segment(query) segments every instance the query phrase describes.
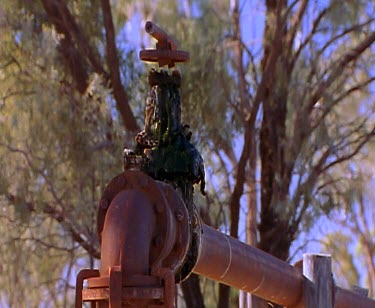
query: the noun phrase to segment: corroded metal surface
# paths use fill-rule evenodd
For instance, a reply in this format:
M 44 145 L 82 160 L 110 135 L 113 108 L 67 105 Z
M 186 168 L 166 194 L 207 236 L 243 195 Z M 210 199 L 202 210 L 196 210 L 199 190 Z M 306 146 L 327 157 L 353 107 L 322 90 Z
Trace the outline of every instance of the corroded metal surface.
M 200 192 L 205 195 L 205 173 L 203 159 L 194 145 L 190 142 L 192 133 L 189 126 L 181 124 L 181 100 L 180 96 L 181 74 L 176 71 L 171 72 L 151 70 L 148 77 L 148 81 L 151 88 L 146 99 L 145 110 L 145 122 L 144 129 L 135 136 L 136 145 L 133 150 L 129 149 L 124 149 L 124 170 L 141 170 L 156 180 L 170 184 L 174 189 L 180 193 L 188 211 L 189 230 L 191 239 L 186 260 L 182 262 L 180 270 L 176 272 L 176 282 L 182 281 L 190 274 L 195 262 L 200 241 L 201 227 L 198 211 L 193 201 L 193 184 L 200 184 Z
M 148 78 L 150 89 L 147 96 L 145 107 L 145 120 L 144 129 L 135 136 L 136 145 L 133 150 L 129 149 L 124 149 L 124 170 L 141 170 L 156 180 L 169 182 L 175 187 L 180 187 L 183 192 L 183 198 L 188 207 L 191 202 L 187 199 L 192 199 L 193 188 L 193 184 L 200 184 L 202 193 L 204 194 L 205 186 L 205 173 L 203 159 L 196 147 L 190 141 L 192 132 L 187 124 L 183 125 L 181 121 L 181 101 L 180 92 L 181 76 L 178 71 L 174 71 L 170 74 L 165 71 L 150 70 Z
M 102 244 L 108 241 L 110 245 L 104 247 L 112 253 L 103 252 L 101 274 L 94 270 L 84 270 L 77 276 L 77 288 L 76 307 L 82 307 L 82 301 L 99 301 L 104 308 L 111 302 L 110 307 L 155 307 L 174 308 L 175 272 L 184 261 L 186 248 L 177 248 L 180 242 L 192 241 L 190 237 L 186 238 L 184 234 L 190 234 L 186 226 L 189 226 L 188 213 L 183 202 L 177 193 L 170 185 L 153 180 L 143 173 L 134 171 L 124 173 L 115 178 L 107 187 L 108 201 L 111 194 L 115 195 L 110 202 L 105 213 L 104 226 L 102 230 Z M 303 308 L 303 289 L 307 281 L 298 267 L 294 267 L 260 250 L 245 244 L 210 227 L 203 225 L 197 260 L 193 272 L 242 290 L 249 292 L 283 306 Z M 375 307 L 374 301 L 346 290 L 335 288 L 335 308 L 363 307 L 364 308 Z M 128 232 L 129 236 L 143 242 L 123 249 L 127 239 L 121 244 L 111 237 L 121 238 Z M 105 224 L 117 226 L 113 231 L 109 232 Z M 88 289 L 83 289 L 83 280 L 88 280 Z M 174 245 L 164 243 L 165 239 L 174 241 Z M 165 224 L 175 224 L 167 230 Z M 149 259 L 145 258 L 144 251 L 148 251 Z M 172 215 L 165 215 L 169 210 Z M 126 217 L 133 217 L 132 222 Z M 158 248 L 153 251 L 154 244 Z
M 146 195 L 141 191 L 134 189 L 129 189 L 121 192 L 114 198 L 110 205 L 106 215 L 102 233 L 101 256 L 101 261 L 100 272 L 101 276 L 109 276 L 109 269 L 115 266 L 121 266 L 125 270 L 123 275 L 147 275 L 150 269 L 149 260 L 150 253 L 156 220 L 153 214 L 153 209 Z
M 167 34 L 160 28 L 150 21 L 147 21 L 145 27 L 146 32 L 152 36 L 158 41 L 156 45 L 156 49 L 151 49 L 141 50 L 139 56 L 142 61 L 153 62 L 157 62 L 160 67 L 167 65 L 169 68 L 174 66 L 176 62 L 184 62 L 189 61 L 189 53 L 185 51 L 177 50 L 177 41 Z
M 197 262 L 193 270 L 194 273 L 201 275 L 230 286 L 253 294 L 277 304 L 287 307 L 302 308 L 306 308 L 303 303 L 304 289 L 308 279 L 302 275 L 301 268 L 292 266 L 256 248 L 241 242 L 214 229 L 203 224 L 201 246 Z M 375 308 L 375 301 L 350 291 L 336 287 L 334 291 L 334 308 Z
M 335 291 L 334 298 L 335 296 L 335 303 L 334 307 L 337 308 L 375 308 L 375 301 L 362 295 L 356 293 L 351 291 L 340 288 L 336 288 Z
M 127 298 L 138 299 L 159 299 L 164 297 L 164 291 L 163 287 L 141 287 L 143 288 L 135 287 L 122 287 L 122 295 L 124 302 Z M 91 288 L 83 290 L 83 296 L 87 301 L 100 300 L 105 300 L 109 298 L 109 288 Z
M 187 253 L 191 243 L 190 218 L 186 206 L 178 192 L 166 183 L 156 181 L 141 171 L 128 171 L 118 175 L 107 185 L 100 203 L 98 215 L 98 233 L 101 240 L 101 256 L 100 277 L 98 271 L 83 271 L 77 280 L 77 286 L 76 307 L 81 307 L 83 301 L 96 301 L 104 307 L 108 304 L 110 308 L 124 307 L 159 307 L 170 308 L 174 307 L 175 285 L 175 277 L 182 277 L 180 270 L 186 259 Z M 87 280 L 87 288 L 83 290 L 83 280 Z
M 89 278 L 99 277 L 100 273 L 99 270 L 91 269 L 82 269 L 78 274 L 76 280 L 76 287 L 75 302 L 75 306 L 76 308 L 80 308 L 82 307 L 83 297 L 83 286 L 84 280 L 88 279 Z
M 307 280 L 298 269 L 276 258 L 202 224 L 193 201 L 193 184 L 200 184 L 203 195 L 205 186 L 203 160 L 196 148 L 190 142 L 191 136 L 190 127 L 181 123 L 180 89 L 181 77 L 177 71 L 173 71 L 171 75 L 164 71 L 159 72 L 151 70 L 148 79 L 151 88 L 147 98 L 145 112 L 145 128 L 136 137 L 137 146 L 134 150 L 124 149 L 124 167 L 126 171 L 113 178 L 105 189 L 98 210 L 98 234 L 101 244 L 101 263 L 100 270 L 83 270 L 77 275 L 76 296 L 76 308 L 81 308 L 83 302 L 91 302 L 93 307 L 173 308 L 175 300 L 175 285 L 193 272 L 242 290 L 249 292 L 283 306 L 303 308 L 304 290 Z M 158 40 L 155 50 L 141 50 L 140 60 L 158 62 L 159 66 L 174 66 L 176 62 L 184 62 L 190 58 L 187 52 L 177 50 L 177 42 L 154 24 L 147 21 L 145 30 Z M 364 307 L 375 307 L 374 301 L 340 288 L 335 288 L 335 308 Z M 88 282 L 84 288 L 84 281 Z
M 278 304 L 285 306 L 291 306 L 297 304 L 302 295 L 302 289 L 303 277 L 299 270 L 276 258 L 259 250 L 254 247 L 247 245 L 208 226 L 203 225 L 202 241 L 199 256 L 193 272 L 242 290 L 254 294 Z
M 118 250 L 120 246 L 125 250 L 121 253 L 125 256 L 129 246 L 140 251 L 135 261 L 128 260 L 123 262 L 136 262 L 131 264 L 122 264 L 123 267 L 132 268 L 130 274 L 142 275 L 149 271 L 149 267 L 158 266 L 168 267 L 174 271 L 181 267 L 186 255 L 191 240 L 190 233 L 190 220 L 188 211 L 182 199 L 176 191 L 168 184 L 156 181 L 140 171 L 127 171 L 116 176 L 107 186 L 104 192 L 101 203 L 105 200 L 111 205 L 104 208 L 100 206 L 98 214 L 98 229 L 99 237 L 102 243 L 101 250 L 101 274 L 104 275 L 106 270 L 112 266 L 118 265 L 119 252 L 113 252 Z M 145 263 L 147 258 L 147 268 L 141 270 L 136 268 L 135 264 Z M 104 242 L 103 235 L 108 238 Z M 139 238 L 133 235 L 139 233 Z M 132 232 L 128 237 L 128 231 Z
M 189 275 L 195 262 L 200 241 L 201 226 L 196 208 L 192 200 L 193 184 L 201 182 L 201 190 L 204 194 L 204 171 L 203 160 L 197 150 L 190 142 L 191 132 L 185 133 L 187 125 L 182 126 L 181 119 L 180 92 L 181 74 L 174 70 L 170 76 L 168 72 L 157 72 L 153 69 L 147 78 L 151 87 L 146 103 L 145 129 L 136 136 L 137 145 L 134 151 L 125 149 L 124 162 L 125 172 L 112 179 L 105 189 L 98 211 L 98 234 L 101 245 L 101 256 L 100 277 L 96 271 L 94 276 L 82 278 L 77 282 L 77 308 L 84 301 L 99 301 L 100 305 L 114 307 L 161 307 L 174 308 L 175 285 Z M 146 31 L 158 40 L 155 50 L 144 50 L 140 52 L 141 60 L 158 62 L 159 66 L 173 67 L 176 62 L 185 62 L 190 58 L 187 52 L 177 50 L 177 42 L 153 23 L 146 22 Z M 139 299 L 141 289 L 147 287 L 156 290 L 163 286 L 163 294 L 159 294 L 157 298 Z M 83 289 L 83 280 L 87 280 L 87 289 Z M 129 294 L 130 287 L 133 293 Z

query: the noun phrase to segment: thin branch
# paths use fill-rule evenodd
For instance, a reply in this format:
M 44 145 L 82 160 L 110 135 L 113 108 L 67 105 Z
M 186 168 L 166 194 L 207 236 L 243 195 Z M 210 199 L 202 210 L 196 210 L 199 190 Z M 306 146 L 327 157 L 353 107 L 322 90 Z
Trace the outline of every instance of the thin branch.
M 341 157 L 325 166 L 321 171 L 321 172 L 325 172 L 326 171 L 337 164 L 350 159 L 354 157 L 357 153 L 358 154 L 365 144 L 367 144 L 370 139 L 375 136 L 375 128 L 373 128 L 373 130 L 369 133 L 363 137 L 363 139 L 355 148 L 352 152 L 348 154 Z
M 255 58 L 253 54 L 249 48 L 241 41 L 242 43 L 242 47 L 246 53 L 249 57 L 251 65 L 250 64 L 254 83 L 257 88 L 259 86 L 259 82 L 258 73 L 256 67 L 256 63 Z
M 244 188 L 244 184 L 246 179 L 246 166 L 250 156 L 253 145 L 252 142 L 252 135 L 254 131 L 250 126 L 245 130 L 244 139 L 244 144 L 240 158 L 237 167 L 236 177 L 236 181 L 234 187 L 229 203 L 229 208 L 231 213 L 231 217 L 235 217 L 235 219 L 231 219 L 230 235 L 237 238 L 238 228 L 238 220 L 239 216 L 240 200 L 242 196 Z
M 221 169 L 225 173 L 225 177 L 226 189 L 224 190 L 229 191 L 231 190 L 230 179 L 230 174 L 233 173 L 229 171 L 227 167 L 227 164 L 224 159 L 220 153 L 220 150 L 216 148 L 216 149 L 213 150 L 220 162 L 221 166 L 220 170 Z
M 317 56 L 318 57 L 320 57 L 322 53 L 323 54 L 326 49 L 330 47 L 333 43 L 341 38 L 342 38 L 348 34 L 349 34 L 357 30 L 359 30 L 373 22 L 374 22 L 375 19 L 374 18 L 370 18 L 370 19 L 362 23 L 354 25 L 353 26 L 343 30 L 342 32 L 333 37 L 325 43 L 325 45 L 318 51 Z
M 96 258 L 100 258 L 100 253 L 96 246 L 89 243 L 85 239 L 83 235 L 74 227 L 72 222 L 62 210 L 58 210 L 53 205 L 45 203 L 42 208 L 42 212 L 52 218 L 60 224 L 61 224 L 64 229 L 68 231 L 71 235 L 73 240 L 77 243 L 91 255 Z M 30 212 L 37 212 L 36 205 L 31 202 L 25 202 L 27 207 Z M 9 201 L 9 202 L 13 203 L 19 198 L 12 194 L 7 194 L 6 197 Z
M 55 190 L 52 183 L 48 177 L 47 177 L 43 171 L 37 168 L 33 165 L 32 160 L 28 153 L 26 151 L 16 148 L 13 147 L 7 144 L 1 143 L 0 142 L 0 146 L 7 148 L 9 152 L 17 153 L 21 154 L 24 158 L 27 164 L 31 170 L 36 170 L 45 181 L 47 184 L 49 188 L 49 190 L 57 203 L 62 208 L 64 207 L 62 199 L 58 196 L 56 191 Z
M 309 34 L 308 34 L 295 53 L 291 61 L 291 63 L 295 63 L 303 49 L 305 48 L 307 44 L 311 42 L 312 37 L 317 33 L 318 26 L 319 26 L 321 21 L 322 21 L 324 16 L 328 13 L 329 9 L 330 8 L 325 8 L 327 9 L 322 10 L 313 23 L 312 28 Z
M 297 30 L 300 25 L 302 21 L 303 15 L 305 14 L 308 2 L 310 2 L 307 0 L 302 0 L 296 12 L 291 19 L 290 26 L 290 27 L 286 35 L 286 43 L 288 47 L 288 51 L 287 54 L 290 55 L 292 50 L 293 44 Z
M 238 85 L 240 101 L 242 107 L 241 110 L 250 110 L 250 105 L 247 87 L 247 82 L 245 77 L 245 73 L 243 65 L 243 50 L 242 45 L 243 47 L 241 36 L 241 32 L 240 15 L 238 5 L 238 1 L 234 1 L 234 5 L 232 13 L 233 26 L 234 30 L 233 37 L 235 43 L 234 48 L 234 60 L 236 73 L 238 81 Z
M 361 90 L 370 84 L 375 81 L 375 76 L 368 79 L 361 83 L 359 83 L 350 88 L 345 91 L 340 95 L 334 99 L 332 103 L 327 107 L 325 107 L 323 112 L 321 116 L 317 120 L 315 124 L 311 126 L 311 128 L 310 133 L 316 129 L 321 123 L 321 122 L 331 111 L 334 106 L 335 106 L 344 99 L 355 92 Z
M 325 188 L 333 185 L 343 181 L 344 180 L 348 179 L 347 178 L 341 177 L 339 178 L 331 178 L 328 180 L 319 185 L 316 189 L 317 192 L 323 190 Z
M 297 5 L 297 3 L 301 1 L 302 0 L 295 0 L 290 4 L 289 5 L 286 11 L 285 15 L 288 16 L 290 16 L 288 15 L 292 12 L 293 8 Z
M 7 99 L 14 96 L 22 96 L 26 97 L 27 96 L 36 94 L 36 91 L 16 91 L 8 93 L 1 97 L 1 98 L 5 103 Z
M 112 82 L 113 92 L 114 97 L 116 101 L 116 105 L 120 113 L 125 126 L 129 131 L 135 132 L 140 130 L 133 113 L 129 105 L 128 97 L 122 84 L 120 74 L 119 67 L 120 67 L 117 53 L 117 49 L 115 41 L 115 34 L 111 10 L 109 0 L 101 0 L 103 13 L 104 25 L 106 33 L 106 39 L 107 57 L 107 61 L 110 72 L 110 77 Z
M 354 61 L 368 48 L 374 43 L 375 39 L 375 32 L 373 32 L 353 48 L 347 52 L 334 63 L 331 66 L 331 73 L 324 79 L 322 79 L 311 96 L 307 106 L 309 111 L 312 108 L 326 90 L 334 81 L 339 76 L 340 76 L 349 63 Z
M 94 256 L 98 258 L 100 254 L 96 247 L 89 243 L 84 239 L 82 235 L 73 225 L 72 221 L 68 218 L 63 206 L 62 200 L 58 196 L 51 183 L 44 173 L 39 170 L 40 175 L 44 178 L 49 187 L 50 191 L 57 203 L 62 208 L 59 210 L 54 206 L 50 204 L 44 204 L 42 208 L 42 212 L 52 218 L 58 222 L 67 230 L 71 233 L 73 240 L 82 246 L 89 253 Z M 25 151 L 11 147 L 11 146 L 0 143 L 0 146 L 5 146 L 9 151 L 23 155 L 26 161 L 30 168 L 33 168 L 30 157 Z M 36 212 L 36 206 L 31 202 L 25 202 L 26 206 L 30 212 Z M 17 196 L 9 194 L 6 196 L 9 202 L 16 202 Z
M 293 123 L 293 127 L 304 127 L 305 115 L 308 115 L 316 103 L 321 98 L 328 88 L 342 73 L 349 63 L 356 60 L 363 52 L 365 50 L 370 47 L 375 40 L 375 32 L 374 32 L 352 49 L 345 54 L 337 61 L 331 67 L 331 71 L 330 75 L 325 78 L 321 78 L 318 84 L 309 99 L 297 112 L 297 114 Z M 289 145 L 293 150 L 299 147 L 309 134 L 303 129 L 294 130 L 298 135 L 300 143 L 296 145 L 294 140 L 297 140 L 297 137 L 293 138 L 294 143 Z M 348 90 L 347 93 L 348 95 L 357 89 L 352 88 L 352 91 Z M 292 154 L 297 155 L 297 151 L 288 151 Z M 366 86 L 366 82 L 362 85 Z M 328 114 L 328 109 L 325 113 Z M 309 130 L 317 128 L 314 127 Z M 368 81 L 371 82 L 372 78 Z M 338 103 L 339 99 L 335 102 Z
M 78 46 L 79 50 L 83 52 L 94 68 L 97 73 L 101 75 L 107 80 L 108 75 L 103 68 L 98 58 L 93 51 L 92 47 L 90 46 L 83 33 L 79 26 L 75 20 L 67 6 L 66 0 L 58 0 L 60 1 L 52 0 L 42 0 L 45 6 L 56 6 L 57 11 L 58 9 L 60 19 L 55 21 L 63 25 L 66 31 L 72 34 Z

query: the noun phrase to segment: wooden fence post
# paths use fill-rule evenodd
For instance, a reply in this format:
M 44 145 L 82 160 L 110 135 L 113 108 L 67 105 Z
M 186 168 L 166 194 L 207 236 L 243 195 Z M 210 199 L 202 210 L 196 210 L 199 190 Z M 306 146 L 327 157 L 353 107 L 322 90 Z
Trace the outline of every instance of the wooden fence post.
M 330 255 L 320 254 L 303 254 L 303 272 L 304 276 L 308 279 L 305 284 L 303 308 L 314 308 L 318 307 L 325 308 L 333 308 L 333 286 L 334 288 L 331 266 L 331 259 Z

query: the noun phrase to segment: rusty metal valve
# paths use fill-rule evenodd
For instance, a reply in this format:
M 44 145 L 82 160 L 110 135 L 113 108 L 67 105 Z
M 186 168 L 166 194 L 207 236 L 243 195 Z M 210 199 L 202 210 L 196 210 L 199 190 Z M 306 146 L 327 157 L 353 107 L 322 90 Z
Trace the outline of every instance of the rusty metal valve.
M 167 65 L 169 68 L 174 67 L 176 62 L 186 62 L 190 60 L 189 53 L 185 51 L 177 50 L 178 45 L 176 40 L 170 36 L 160 28 L 156 25 L 150 21 L 147 21 L 145 27 L 146 32 L 152 36 L 158 41 L 156 45 L 156 49 L 149 49 L 141 50 L 139 56 L 142 61 L 151 62 L 157 62 L 160 67 Z

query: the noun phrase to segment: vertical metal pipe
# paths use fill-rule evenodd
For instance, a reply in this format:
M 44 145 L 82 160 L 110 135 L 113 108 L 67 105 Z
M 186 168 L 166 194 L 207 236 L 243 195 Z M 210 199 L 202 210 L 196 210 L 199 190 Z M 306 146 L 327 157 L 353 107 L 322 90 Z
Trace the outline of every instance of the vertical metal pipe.
M 101 261 L 101 266 L 100 270 L 101 276 L 109 276 L 109 269 L 115 266 L 119 266 L 126 271 L 126 276 L 137 275 L 149 275 L 150 269 L 149 261 L 150 255 L 150 249 L 155 223 L 155 218 L 154 209 L 144 192 L 134 189 L 130 189 L 118 193 L 111 203 L 105 218 L 104 228 L 102 234 Z
M 297 304 L 300 300 L 302 296 L 303 286 L 303 277 L 299 270 L 288 264 L 254 247 L 245 244 L 210 227 L 203 225 L 203 232 L 201 242 L 201 249 L 195 266 L 193 272 L 207 277 L 225 284 L 251 293 L 278 304 L 285 306 L 292 306 Z

